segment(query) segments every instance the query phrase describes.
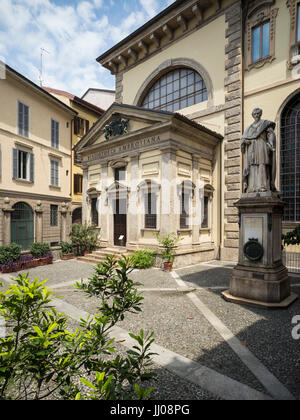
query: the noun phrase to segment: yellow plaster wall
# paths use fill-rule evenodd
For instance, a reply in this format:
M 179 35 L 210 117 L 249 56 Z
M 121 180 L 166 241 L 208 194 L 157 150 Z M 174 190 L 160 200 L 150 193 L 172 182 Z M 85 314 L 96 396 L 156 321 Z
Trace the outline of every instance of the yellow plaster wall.
M 0 80 L 0 87 L 1 97 L 6 99 L 0 102 L 0 139 L 2 154 L 2 176 L 0 179 L 0 188 L 8 191 L 25 192 L 61 197 L 70 197 L 71 147 L 71 125 L 72 115 L 36 93 L 30 88 L 13 78 L 7 73 L 7 78 Z M 17 181 L 12 179 L 12 149 L 16 147 L 16 143 L 23 145 L 22 149 L 34 153 L 35 159 L 34 184 L 24 181 Z M 29 106 L 29 139 L 18 135 L 18 100 Z M 60 163 L 59 179 L 60 185 L 59 189 L 50 187 L 50 159 L 55 155 Z M 60 145 L 59 150 L 51 148 L 51 117 L 60 123 Z
M 124 73 L 123 78 L 123 103 L 132 104 L 139 89 L 147 77 L 165 61 L 171 58 L 188 58 L 198 61 L 206 70 L 209 74 L 212 80 L 214 92 L 214 105 L 223 104 L 225 99 L 224 90 L 225 66 L 224 67 L 225 53 L 225 34 L 226 26 L 224 14 L 207 25 L 186 37 L 174 43 L 157 54 L 149 58 L 137 66 Z M 184 109 L 184 113 L 190 113 L 207 108 L 207 102 Z M 214 38 L 214 48 L 211 48 L 211 39 Z
M 94 123 L 99 119 L 99 116 L 91 111 L 75 104 L 72 100 L 63 95 L 60 95 L 56 93 L 51 93 L 57 98 L 65 103 L 74 110 L 78 113 L 78 117 L 89 121 L 90 129 Z M 82 194 L 74 194 L 74 174 L 78 174 L 82 175 L 82 170 L 80 166 L 74 164 L 74 152 L 72 151 L 72 182 L 71 186 L 72 202 L 82 203 Z M 76 145 L 80 140 L 82 136 L 74 134 L 74 121 L 72 124 L 72 147 Z

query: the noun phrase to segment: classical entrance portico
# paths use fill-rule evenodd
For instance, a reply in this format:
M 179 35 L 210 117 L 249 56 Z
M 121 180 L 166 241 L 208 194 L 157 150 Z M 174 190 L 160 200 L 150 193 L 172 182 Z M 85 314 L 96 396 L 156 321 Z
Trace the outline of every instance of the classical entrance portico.
M 83 215 L 90 215 L 86 208 L 90 200 L 90 191 L 97 191 L 98 198 L 97 205 L 101 247 L 125 247 L 129 251 L 147 248 L 159 248 L 155 234 L 165 235 L 171 233 L 177 233 L 181 238 L 176 254 L 175 264 L 180 265 L 214 259 L 219 251 L 220 241 L 220 197 L 218 193 L 221 175 L 219 158 L 222 136 L 178 114 L 160 111 L 152 111 L 132 106 L 114 104 L 110 108 L 76 147 L 77 151 L 81 156 L 84 172 Z M 208 201 L 207 190 L 212 191 Z

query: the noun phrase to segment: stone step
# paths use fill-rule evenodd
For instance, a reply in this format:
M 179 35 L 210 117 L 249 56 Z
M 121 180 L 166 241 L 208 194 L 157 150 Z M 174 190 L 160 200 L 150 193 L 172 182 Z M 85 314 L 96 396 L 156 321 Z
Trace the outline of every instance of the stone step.
M 132 254 L 125 249 L 121 250 L 122 249 L 111 249 L 105 248 L 105 249 L 93 252 L 84 256 L 78 257 L 77 260 L 83 262 L 94 264 L 99 264 L 99 263 L 104 261 L 108 255 L 113 255 L 117 258 L 121 258 L 122 254 L 123 255 L 127 257 Z

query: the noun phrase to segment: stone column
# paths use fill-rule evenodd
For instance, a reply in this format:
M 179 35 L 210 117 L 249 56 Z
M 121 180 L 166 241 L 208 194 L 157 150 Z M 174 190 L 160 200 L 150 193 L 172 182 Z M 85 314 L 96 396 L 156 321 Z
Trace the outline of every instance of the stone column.
M 199 181 L 198 183 L 199 177 L 199 159 L 197 156 L 193 156 L 192 167 L 192 181 L 195 186 L 195 190 L 193 191 L 192 210 L 192 245 L 200 245 L 200 237 L 201 217 L 201 210 L 200 212 L 201 207 L 199 191 Z
M 108 199 L 106 189 L 109 186 L 107 185 L 108 179 L 108 168 L 107 163 L 101 164 L 101 194 L 98 202 L 99 204 L 99 224 L 101 228 L 100 238 L 101 246 L 106 247 L 108 246 L 109 239 L 108 222 Z
M 68 209 L 66 203 L 62 203 L 60 212 L 61 214 L 61 240 L 62 242 L 66 242 L 67 238 L 67 234 L 66 230 L 67 226 L 67 217 Z
M 88 222 L 88 204 L 87 202 L 88 196 L 87 192 L 88 188 L 88 168 L 87 166 L 83 166 L 83 185 L 82 204 L 82 221 L 83 223 Z
M 139 237 L 139 220 L 138 197 L 138 193 L 137 189 L 139 177 L 139 155 L 131 156 L 131 183 L 130 188 L 129 199 L 127 225 L 128 233 L 127 238 L 127 242 L 129 246 L 137 246 L 138 241 Z
M 10 200 L 7 196 L 4 200 L 4 205 L 2 209 L 3 213 L 3 245 L 10 245 L 11 241 L 11 213 L 15 210 L 11 207 Z
M 161 179 L 162 177 L 161 188 L 161 206 L 160 229 L 162 236 L 173 232 L 177 233 L 179 225 L 179 215 L 177 210 L 179 209 L 178 203 L 179 199 L 176 188 L 177 171 L 176 156 L 176 150 L 172 148 L 162 149 L 162 166 L 161 173 L 162 171 Z
M 35 210 L 36 216 L 35 221 L 35 238 L 36 242 L 43 242 L 43 212 L 42 205 L 41 201 L 38 201 Z

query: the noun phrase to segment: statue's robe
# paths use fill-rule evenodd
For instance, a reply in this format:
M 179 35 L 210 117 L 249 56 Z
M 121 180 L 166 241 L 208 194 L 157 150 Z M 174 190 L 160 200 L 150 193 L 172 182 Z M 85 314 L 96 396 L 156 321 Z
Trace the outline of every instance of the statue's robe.
M 252 144 L 244 146 L 244 162 L 243 181 L 249 188 L 251 192 L 257 191 L 266 187 L 267 190 L 274 189 L 276 162 L 276 153 L 273 153 L 267 144 L 269 140 L 267 130 L 270 128 L 275 129 L 276 125 L 275 123 L 267 120 L 261 120 L 258 124 L 254 123 L 249 126 L 245 131 L 241 140 L 250 140 Z M 266 172 L 267 186 L 264 178 L 261 174 L 260 165 L 264 165 Z M 251 172 L 251 166 L 253 170 Z

